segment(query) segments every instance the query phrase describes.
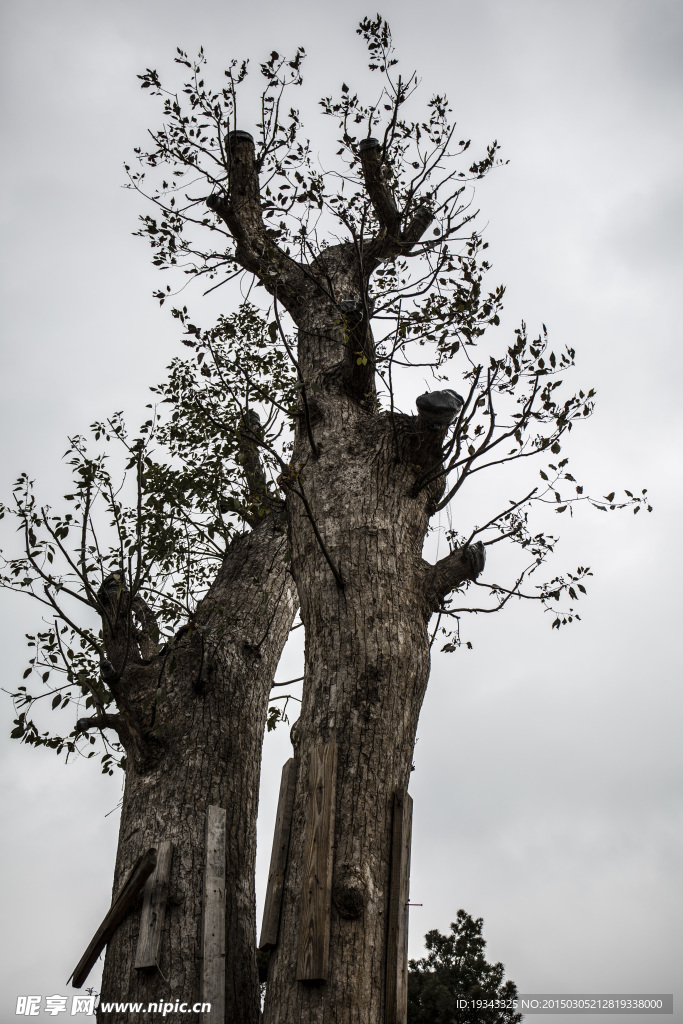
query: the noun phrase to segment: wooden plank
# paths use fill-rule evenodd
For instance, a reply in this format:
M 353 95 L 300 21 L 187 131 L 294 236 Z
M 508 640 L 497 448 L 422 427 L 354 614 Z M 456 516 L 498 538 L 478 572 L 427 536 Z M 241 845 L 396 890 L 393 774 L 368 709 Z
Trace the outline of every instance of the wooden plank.
M 393 800 L 390 889 L 388 927 L 385 1002 L 385 1024 L 407 1024 L 408 975 L 408 944 L 409 888 L 413 800 L 408 793 L 395 792 Z
M 283 765 L 267 888 L 262 924 L 259 949 L 266 950 L 274 948 L 277 942 L 284 886 L 284 880 L 289 844 L 296 783 L 297 763 L 296 758 L 291 758 Z
M 147 880 L 144 891 L 139 934 L 134 968 L 139 969 L 155 968 L 159 967 L 160 949 L 168 899 L 173 848 L 172 843 L 166 839 L 160 843 L 158 847 L 156 868 Z
M 144 853 L 133 866 L 128 874 L 124 883 L 105 917 L 67 983 L 71 981 L 74 988 L 82 987 L 97 959 L 139 895 L 150 875 L 155 869 L 157 858 L 157 849 L 151 848 Z
M 304 866 L 297 962 L 297 979 L 301 981 L 325 981 L 327 974 L 329 947 L 336 776 L 337 760 L 337 743 L 333 740 L 314 748 L 311 755 L 308 802 L 304 851 Z
M 226 920 L 226 810 L 211 804 L 207 809 L 202 934 L 202 1001 L 211 1004 L 211 1012 L 203 1015 L 205 1021 L 211 1024 L 225 1024 Z

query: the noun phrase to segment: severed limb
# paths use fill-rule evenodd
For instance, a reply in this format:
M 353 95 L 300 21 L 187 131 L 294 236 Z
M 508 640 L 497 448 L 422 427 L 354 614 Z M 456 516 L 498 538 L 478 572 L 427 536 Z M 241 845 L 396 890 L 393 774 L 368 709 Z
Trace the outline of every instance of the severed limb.
M 385 260 L 408 252 L 421 238 L 433 220 L 433 216 L 426 206 L 419 206 L 401 231 L 401 223 L 405 218 L 405 210 L 402 214 L 397 208 L 395 198 L 388 182 L 388 166 L 384 163 L 382 148 L 376 138 L 366 138 L 358 145 L 365 186 L 380 226 L 380 233 L 371 243 L 368 255 L 371 270 Z
M 104 712 L 92 716 L 78 719 L 76 723 L 76 733 L 78 734 L 87 732 L 91 729 L 97 728 L 102 729 L 108 728 L 113 730 L 119 735 L 125 731 L 120 714 L 111 714 Z
M 132 600 L 131 607 L 139 627 L 135 630 L 134 635 L 144 660 L 152 660 L 159 652 L 159 629 L 155 614 L 140 594 L 136 594 Z
M 451 389 L 441 391 L 427 392 L 417 397 L 416 404 L 420 423 L 431 431 L 445 431 L 457 418 L 464 403 L 463 397 Z
M 243 418 L 243 425 L 239 435 L 239 444 L 241 465 L 250 495 L 263 501 L 267 498 L 267 485 L 266 476 L 260 458 L 258 440 L 262 440 L 263 434 L 260 418 L 257 412 L 250 409 L 245 414 Z
M 359 145 L 359 151 L 365 186 L 371 201 L 382 231 L 391 239 L 398 243 L 400 236 L 400 215 L 392 192 L 387 183 L 387 169 L 382 158 L 382 148 L 377 139 L 370 137 L 361 141 Z
M 157 756 L 160 748 L 158 739 L 151 734 L 156 707 L 155 696 L 163 664 L 159 660 L 159 629 L 155 614 L 139 593 L 131 592 L 124 571 L 118 571 L 106 577 L 97 593 L 106 656 L 100 660 L 100 674 L 115 700 L 119 713 L 113 716 L 100 707 L 92 719 L 80 719 L 77 724 L 77 734 L 92 728 L 110 728 L 116 731 L 129 756 L 135 756 L 142 765 Z
M 425 595 L 430 613 L 438 611 L 442 608 L 443 601 L 450 592 L 465 583 L 476 580 L 485 567 L 486 555 L 484 544 L 479 541 L 456 549 L 433 565 L 425 565 Z
M 116 572 L 106 577 L 97 593 L 105 629 L 105 645 L 113 650 L 121 647 L 124 642 L 127 655 L 132 639 L 135 643 L 143 660 L 150 660 L 158 654 L 159 629 L 155 614 L 138 592 L 131 598 L 124 573 Z M 105 681 L 116 681 L 118 674 L 109 660 L 105 659 L 101 662 L 101 672 Z M 136 624 L 132 623 L 131 612 L 135 618 Z
M 254 528 L 263 518 L 258 509 L 280 510 L 282 502 L 269 492 L 267 478 L 260 455 L 259 449 L 269 447 L 264 440 L 260 417 L 256 411 L 250 409 L 244 415 L 238 437 L 239 443 L 239 460 L 248 490 L 248 501 L 245 506 L 234 498 L 228 498 L 223 501 L 222 511 L 236 513 Z
M 279 248 L 265 228 L 260 197 L 259 177 L 253 137 L 245 131 L 231 131 L 226 138 L 226 151 L 229 162 L 227 192 L 215 192 L 207 199 L 207 206 L 224 221 L 236 243 L 235 257 L 241 266 L 257 276 L 271 293 L 276 293 L 293 316 L 299 305 L 304 282 L 303 269 Z

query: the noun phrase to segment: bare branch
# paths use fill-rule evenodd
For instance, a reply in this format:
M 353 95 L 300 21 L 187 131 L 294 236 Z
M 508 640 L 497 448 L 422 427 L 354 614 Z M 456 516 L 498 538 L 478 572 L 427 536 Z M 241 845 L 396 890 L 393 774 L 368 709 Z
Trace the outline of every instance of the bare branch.
M 383 160 L 382 148 L 377 139 L 367 138 L 360 141 L 359 152 L 365 185 L 379 223 L 381 231 L 386 235 L 389 242 L 398 245 L 400 233 L 400 215 L 396 205 L 394 197 L 387 183 L 386 169 Z
M 296 678 L 281 682 L 272 682 L 272 688 L 284 686 L 303 681 L 304 676 L 296 677 Z M 291 628 L 297 628 L 296 626 Z
M 418 207 L 402 232 L 400 228 L 402 217 L 396 206 L 395 199 L 387 181 L 388 169 L 383 162 L 382 149 L 377 139 L 367 138 L 360 142 L 359 150 L 365 185 L 380 226 L 380 233 L 371 243 L 365 254 L 363 271 L 369 277 L 370 273 L 385 260 L 403 254 L 407 254 L 419 241 L 433 220 L 433 214 L 424 206 Z

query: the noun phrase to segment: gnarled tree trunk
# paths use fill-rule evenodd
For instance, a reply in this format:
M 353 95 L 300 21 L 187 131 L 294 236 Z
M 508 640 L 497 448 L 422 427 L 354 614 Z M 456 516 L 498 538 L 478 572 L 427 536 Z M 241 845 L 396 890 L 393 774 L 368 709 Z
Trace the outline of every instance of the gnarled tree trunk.
M 272 679 L 297 608 L 296 591 L 284 559 L 286 540 L 272 516 L 231 544 L 217 578 L 193 619 L 168 647 L 146 659 L 133 659 L 130 641 L 121 639 L 126 592 L 111 597 L 112 613 L 105 625 L 105 639 L 114 670 L 121 676 L 110 683 L 121 714 L 120 733 L 127 750 L 127 769 L 114 883 L 115 895 L 133 864 L 145 850 L 167 840 L 174 844 L 170 888 L 158 968 L 134 968 L 141 907 L 134 908 L 117 930 L 107 949 L 100 1004 L 114 1002 L 198 1003 L 202 998 L 202 911 L 207 807 L 214 804 L 226 811 L 226 898 L 225 1019 L 236 1024 L 256 1024 L 259 1018 L 259 987 L 256 967 L 254 872 L 261 751 Z M 132 1020 L 131 1013 L 99 1010 L 99 1020 L 117 1024 Z M 199 1014 L 183 1014 L 183 1020 L 200 1021 Z M 122 670 L 116 659 L 127 653 Z
M 380 229 L 376 235 L 323 248 L 306 266 L 282 251 L 264 227 L 253 139 L 245 132 L 232 132 L 226 141 L 230 164 L 227 190 L 213 194 L 208 204 L 227 225 L 236 242 L 235 256 L 246 270 L 258 276 L 278 305 L 285 308 L 298 327 L 297 368 L 302 389 L 292 463 L 279 479 L 286 490 L 292 560 L 306 633 L 306 659 L 302 713 L 292 732 L 299 766 L 279 939 L 269 969 L 264 1018 L 267 1024 L 379 1024 L 384 1012 L 393 793 L 406 791 L 417 723 L 429 673 L 428 620 L 449 591 L 482 571 L 483 548 L 457 550 L 433 567 L 421 560 L 422 545 L 442 487 L 442 476 L 427 486 L 415 486 L 426 471 L 439 470 L 446 431 L 455 416 L 403 416 L 379 411 L 375 390 L 375 345 L 370 327 L 371 307 L 368 290 L 371 274 L 384 262 L 412 251 L 431 221 L 431 214 L 421 206 L 399 213 L 387 182 L 379 142 L 365 139 L 359 148 L 365 183 Z M 333 739 L 337 746 L 336 786 L 331 814 L 333 867 L 326 965 L 305 975 L 299 956 L 306 889 L 320 885 L 304 856 L 310 761 L 316 749 Z M 326 795 L 318 789 L 314 799 L 321 814 Z
M 419 713 L 430 673 L 428 622 L 442 595 L 477 572 L 466 553 L 459 553 L 437 568 L 426 564 L 420 556 L 434 489 L 413 497 L 417 462 L 437 457 L 443 434 L 426 432 L 417 419 L 374 414 L 342 393 L 329 393 L 317 401 L 314 433 L 320 454 L 306 463 L 304 488 L 325 548 L 344 584 L 339 587 L 297 496 L 289 498 L 293 572 L 301 598 L 301 616 L 306 628 L 306 672 L 302 713 L 292 732 L 299 772 L 279 940 L 270 966 L 265 1019 L 270 1024 L 304 1021 L 376 1024 L 384 1015 L 393 795 L 407 790 Z M 302 893 L 307 883 L 304 843 L 310 758 L 315 747 L 335 738 L 337 757 L 329 959 L 325 983 L 298 981 Z

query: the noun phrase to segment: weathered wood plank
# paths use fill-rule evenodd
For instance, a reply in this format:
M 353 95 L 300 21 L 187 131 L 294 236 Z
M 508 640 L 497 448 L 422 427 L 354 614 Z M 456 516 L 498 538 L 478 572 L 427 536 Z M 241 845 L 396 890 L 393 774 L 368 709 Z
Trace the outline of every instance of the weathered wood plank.
M 259 949 L 266 950 L 274 948 L 277 942 L 283 895 L 285 870 L 287 861 L 296 783 L 297 763 L 296 758 L 291 758 L 283 765 L 281 780 L 266 896 L 263 915 Z
M 409 888 L 413 800 L 408 793 L 395 792 L 393 800 L 391 867 L 388 930 L 385 1005 L 385 1024 L 407 1024 L 408 972 L 407 952 L 408 946 Z
M 311 757 L 305 841 L 305 853 L 297 963 L 297 979 L 301 981 L 326 981 L 329 950 L 330 922 L 337 755 L 336 740 L 314 747 Z
M 226 810 L 211 804 L 207 809 L 202 934 L 202 1001 L 212 1004 L 210 1013 L 202 1015 L 209 1024 L 225 1024 L 226 920 Z
M 109 910 L 67 983 L 71 980 L 73 987 L 81 989 L 98 957 L 142 890 L 148 878 L 155 868 L 157 860 L 157 849 L 151 848 L 144 853 L 132 867 L 120 891 L 113 901 Z
M 172 844 L 168 839 L 158 844 L 156 868 L 147 880 L 144 891 L 139 935 L 136 953 L 135 968 L 140 969 L 154 968 L 159 966 L 160 949 L 168 899 L 173 848 Z

